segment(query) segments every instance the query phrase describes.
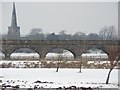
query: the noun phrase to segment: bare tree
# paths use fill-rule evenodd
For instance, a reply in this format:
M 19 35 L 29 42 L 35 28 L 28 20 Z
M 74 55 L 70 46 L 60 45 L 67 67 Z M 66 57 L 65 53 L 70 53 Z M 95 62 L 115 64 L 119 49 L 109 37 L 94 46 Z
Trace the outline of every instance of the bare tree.
M 34 39 L 37 40 L 41 39 L 45 39 L 45 37 L 43 33 L 42 34 L 42 29 L 40 28 L 32 28 L 30 33 L 29 34 L 28 36 L 27 34 L 27 39 L 32 39 L 30 40 Z
M 83 72 L 82 71 L 81 68 L 82 70 L 82 57 L 81 55 L 80 64 L 80 68 L 79 73 Z
M 103 27 L 99 33 L 100 36 L 102 40 L 106 40 L 106 34 L 108 27 L 104 27 L 104 29 Z
M 60 31 L 58 35 L 60 40 L 70 40 L 72 35 L 65 32 L 67 31 L 63 30 L 61 31 Z
M 62 54 L 59 54 L 57 58 L 57 67 L 56 71 L 57 73 L 60 67 L 61 62 L 63 58 Z
M 38 35 L 42 33 L 42 29 L 40 28 L 32 28 L 30 34 L 28 35 Z
M 82 32 L 76 32 L 76 33 L 72 35 L 73 40 L 82 40 L 86 39 L 86 34 Z
M 118 62 L 120 59 L 120 48 L 114 49 L 115 48 L 111 48 L 112 53 L 111 51 L 110 55 L 112 56 L 109 56 L 110 64 L 111 64 L 110 69 L 107 76 L 106 83 L 107 85 L 109 82 L 110 75 L 115 66 L 117 66 Z
M 94 33 L 90 33 L 87 37 L 88 40 L 99 40 L 100 38 L 98 34 Z
M 66 35 L 66 31 L 64 30 L 63 30 L 59 32 L 59 35 Z
M 54 33 L 52 33 L 46 36 L 47 41 L 48 40 L 59 40 L 59 37 Z
M 117 35 L 116 31 L 115 26 L 108 26 L 110 27 L 106 26 L 104 27 L 103 27 L 99 33 L 99 37 L 100 36 L 102 40 L 110 40 L 114 38 L 116 35 L 117 37 Z

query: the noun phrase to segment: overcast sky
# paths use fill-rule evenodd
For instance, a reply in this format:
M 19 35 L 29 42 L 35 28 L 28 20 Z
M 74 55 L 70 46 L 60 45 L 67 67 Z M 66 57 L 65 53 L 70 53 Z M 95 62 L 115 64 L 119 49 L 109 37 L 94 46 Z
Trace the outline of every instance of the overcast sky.
M 29 34 L 31 29 L 34 28 L 41 28 L 44 33 L 51 33 L 53 32 L 58 33 L 62 30 L 64 30 L 68 33 L 70 33 L 72 34 L 76 32 L 92 33 L 97 33 L 105 26 L 109 26 L 114 25 L 116 28 L 117 30 L 118 24 L 118 7 L 116 2 L 16 2 L 16 9 L 18 26 L 20 26 L 20 30 L 21 34 Z M 7 33 L 8 29 L 8 26 L 11 25 L 12 4 L 11 2 L 3 2 L 2 5 L 2 32 L 3 34 Z

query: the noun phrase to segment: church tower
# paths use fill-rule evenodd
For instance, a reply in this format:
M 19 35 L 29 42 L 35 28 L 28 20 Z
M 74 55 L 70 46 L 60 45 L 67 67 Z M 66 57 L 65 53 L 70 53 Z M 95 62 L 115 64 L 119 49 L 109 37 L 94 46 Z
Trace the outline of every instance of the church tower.
M 12 13 L 11 26 L 8 27 L 8 35 L 9 39 L 16 39 L 20 38 L 20 28 L 21 27 L 17 26 L 17 19 L 16 14 L 15 3 L 13 1 L 13 9 Z

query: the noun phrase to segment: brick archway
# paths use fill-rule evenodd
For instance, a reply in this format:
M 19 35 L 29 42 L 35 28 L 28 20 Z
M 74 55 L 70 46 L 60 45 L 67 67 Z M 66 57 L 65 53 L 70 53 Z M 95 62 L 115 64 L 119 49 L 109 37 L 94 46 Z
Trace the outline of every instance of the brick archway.
M 102 41 L 100 40 L 85 40 L 87 41 L 79 40 L 57 40 L 59 41 L 55 40 L 3 40 L 1 41 L 0 41 L 2 44 L 2 51 L 5 55 L 6 60 L 7 58 L 9 59 L 10 54 L 14 51 L 19 48 L 28 48 L 33 50 L 39 54 L 41 56 L 39 57 L 44 59 L 47 53 L 51 50 L 55 48 L 62 48 L 68 50 L 72 52 L 75 58 L 77 58 L 81 57 L 82 53 L 87 49 L 92 48 L 90 47 L 95 47 L 102 50 L 108 54 L 109 56 L 111 52 L 115 52 L 111 50 L 111 48 L 115 49 L 119 47 L 120 47 L 119 43 L 120 41 L 116 40 L 117 41 L 113 40 L 109 40 L 111 41 L 107 40 L 108 41 L 103 40 Z

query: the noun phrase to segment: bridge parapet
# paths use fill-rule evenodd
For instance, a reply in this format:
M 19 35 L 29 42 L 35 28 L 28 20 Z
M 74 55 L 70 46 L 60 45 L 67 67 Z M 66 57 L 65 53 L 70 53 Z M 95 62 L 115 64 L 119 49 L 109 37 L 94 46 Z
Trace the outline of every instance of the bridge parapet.
M 1 43 L 2 41 L 2 45 L 11 45 L 9 44 L 16 45 L 24 45 L 22 44 L 26 45 L 30 45 L 31 44 L 36 45 L 40 44 L 38 45 L 42 45 L 47 44 L 45 45 L 49 44 L 54 45 L 52 44 L 56 45 L 54 44 L 63 45 L 118 45 L 119 43 L 117 42 L 120 42 L 120 40 L 2 40 Z

